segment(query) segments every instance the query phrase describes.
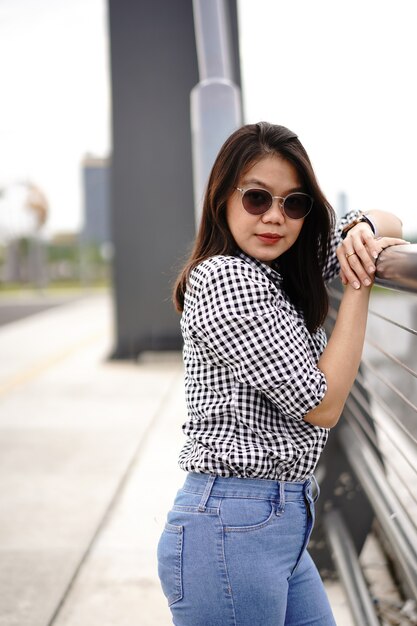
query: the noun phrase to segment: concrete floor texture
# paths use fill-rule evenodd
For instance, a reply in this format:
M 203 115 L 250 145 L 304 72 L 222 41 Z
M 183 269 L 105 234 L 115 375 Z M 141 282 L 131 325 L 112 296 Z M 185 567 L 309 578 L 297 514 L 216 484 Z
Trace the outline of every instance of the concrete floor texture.
M 136 362 L 112 362 L 107 359 L 113 346 L 112 309 L 110 296 L 104 293 L 91 295 L 4 326 L 0 330 L 0 564 L 0 626 L 168 626 L 172 621 L 159 585 L 155 559 L 156 546 L 168 509 L 177 490 L 184 480 L 184 474 L 177 466 L 177 457 L 183 441 L 181 426 L 185 415 L 182 362 L 180 353 L 145 354 Z M 333 583 L 328 590 L 339 626 L 353 626 L 340 585 Z

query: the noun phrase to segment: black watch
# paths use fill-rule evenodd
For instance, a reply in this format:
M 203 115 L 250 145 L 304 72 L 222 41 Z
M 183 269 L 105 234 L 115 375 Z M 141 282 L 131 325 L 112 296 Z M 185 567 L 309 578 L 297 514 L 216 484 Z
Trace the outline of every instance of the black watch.
M 345 226 L 343 227 L 341 236 L 342 240 L 345 239 L 349 231 L 355 226 L 360 223 L 367 223 L 370 227 L 372 231 L 374 236 L 376 235 L 376 231 L 375 226 L 369 217 L 365 215 L 361 215 L 361 216 L 357 218 Z

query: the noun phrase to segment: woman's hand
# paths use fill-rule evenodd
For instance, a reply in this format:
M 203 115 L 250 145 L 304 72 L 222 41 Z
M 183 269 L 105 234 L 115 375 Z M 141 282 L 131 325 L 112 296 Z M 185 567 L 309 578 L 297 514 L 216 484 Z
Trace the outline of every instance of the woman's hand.
M 369 225 L 365 223 L 360 223 L 349 230 L 347 235 L 338 248 L 336 253 L 341 267 L 340 277 L 344 285 L 350 283 L 355 289 L 359 289 L 361 284 L 368 287 L 373 283 L 376 269 L 375 263 L 381 251 L 386 248 L 393 245 L 409 243 L 400 238 L 390 237 L 383 237 L 375 238 Z

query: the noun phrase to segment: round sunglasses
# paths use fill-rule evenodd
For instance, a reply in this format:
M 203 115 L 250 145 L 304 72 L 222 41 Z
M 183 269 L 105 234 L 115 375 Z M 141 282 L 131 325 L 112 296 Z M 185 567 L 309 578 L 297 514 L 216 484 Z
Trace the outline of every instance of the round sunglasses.
M 266 190 L 258 188 L 252 188 L 246 189 L 235 187 L 242 194 L 242 204 L 244 209 L 251 215 L 261 215 L 269 210 L 273 203 L 273 199 L 279 199 L 281 207 L 288 218 L 297 220 L 306 217 L 312 209 L 314 199 L 308 194 L 301 192 L 294 192 L 287 195 L 286 197 L 274 196 Z

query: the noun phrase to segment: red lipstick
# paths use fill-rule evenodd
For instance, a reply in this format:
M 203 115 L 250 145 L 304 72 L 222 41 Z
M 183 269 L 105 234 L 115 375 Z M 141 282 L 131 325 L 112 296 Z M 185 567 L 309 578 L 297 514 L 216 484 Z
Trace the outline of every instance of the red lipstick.
M 272 245 L 276 243 L 282 238 L 280 235 L 272 233 L 262 233 L 256 235 L 259 240 L 268 245 Z

